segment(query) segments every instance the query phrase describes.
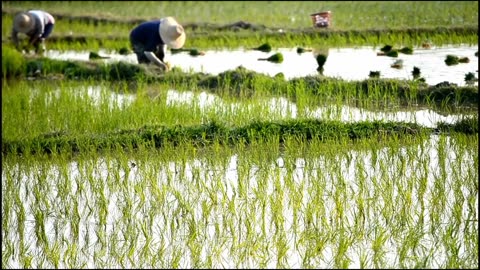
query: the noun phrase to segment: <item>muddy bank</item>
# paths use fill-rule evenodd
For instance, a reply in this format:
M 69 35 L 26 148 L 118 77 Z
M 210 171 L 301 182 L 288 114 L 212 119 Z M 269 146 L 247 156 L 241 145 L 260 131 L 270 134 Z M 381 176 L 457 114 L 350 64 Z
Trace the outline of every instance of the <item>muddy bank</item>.
M 452 124 L 441 124 L 437 129 L 425 128 L 413 123 L 377 122 L 344 123 L 336 121 L 302 120 L 294 120 L 279 122 L 258 122 L 240 127 L 228 127 L 215 122 L 197 126 L 176 126 L 172 127 L 158 126 L 146 126 L 136 130 L 124 130 L 108 134 L 92 134 L 80 136 L 72 136 L 65 132 L 58 132 L 54 134 L 46 134 L 30 140 L 2 140 L 2 155 L 17 154 L 32 154 L 77 153 L 95 150 L 99 151 L 124 149 L 131 150 L 140 147 L 145 148 L 160 148 L 166 144 L 177 145 L 181 143 L 190 142 L 195 146 L 202 147 L 217 143 L 224 145 L 231 145 L 237 143 L 244 143 L 248 144 L 254 141 L 261 141 L 267 138 L 277 138 L 280 144 L 289 138 L 295 138 L 301 140 L 317 140 L 321 142 L 327 142 L 347 140 L 354 140 L 368 138 L 377 138 L 381 140 L 396 139 L 408 136 L 419 136 L 442 132 L 457 132 L 470 135 L 479 133 L 477 119 L 471 119 Z

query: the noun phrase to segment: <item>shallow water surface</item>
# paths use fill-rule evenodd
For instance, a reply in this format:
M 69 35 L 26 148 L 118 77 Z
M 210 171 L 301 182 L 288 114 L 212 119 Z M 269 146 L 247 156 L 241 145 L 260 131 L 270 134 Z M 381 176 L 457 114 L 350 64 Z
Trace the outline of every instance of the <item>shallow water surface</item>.
M 462 86 L 466 84 L 464 78 L 467 73 L 472 72 L 478 79 L 478 57 L 474 55 L 478 50 L 478 46 L 466 45 L 434 47 L 428 49 L 414 48 L 412 56 L 400 53 L 398 57 L 378 56 L 376 52 L 380 52 L 380 48 L 369 47 L 347 48 L 337 48 L 323 49 L 321 53 L 328 54 L 323 73 L 324 76 L 341 78 L 347 80 L 360 80 L 367 79 L 371 71 L 380 71 L 381 78 L 412 79 L 413 67 L 417 67 L 428 84 L 433 85 L 446 81 Z M 279 48 L 268 53 L 252 50 L 243 49 L 231 50 L 211 50 L 205 51 L 205 55 L 197 56 L 191 56 L 186 52 L 172 54 L 169 50 L 164 60 L 170 63 L 172 67 L 178 67 L 185 71 L 202 72 L 215 75 L 222 72 L 242 66 L 250 70 L 273 76 L 279 73 L 283 73 L 286 79 L 319 74 L 317 70 L 318 65 L 315 59 L 315 52 L 297 53 L 295 48 Z M 51 58 L 66 60 L 88 60 L 89 52 L 65 51 L 57 51 L 49 50 L 46 55 Z M 111 59 L 101 60 L 107 62 L 118 61 L 124 61 L 132 63 L 137 63 L 135 54 L 121 55 L 102 50 L 98 53 Z M 449 54 L 461 57 L 468 57 L 470 62 L 447 67 L 444 61 Z M 259 61 L 258 58 L 265 58 L 277 52 L 283 53 L 284 59 L 283 63 L 274 63 L 266 61 Z M 399 69 L 390 67 L 396 60 L 403 60 L 403 68 Z M 478 86 L 478 81 L 474 84 Z
M 300 116 L 298 105 L 282 97 L 268 98 L 259 101 L 260 106 L 265 107 L 268 114 L 262 116 L 268 119 L 279 119 L 305 117 L 326 120 L 339 120 L 343 122 L 348 122 L 371 121 L 377 120 L 384 121 L 409 122 L 416 123 L 423 126 L 434 128 L 441 122 L 451 124 L 460 121 L 466 117 L 470 117 L 469 114 L 441 114 L 429 108 L 394 108 L 390 111 L 373 111 L 341 104 L 328 104 L 313 108 L 305 108 Z M 184 105 L 189 107 L 198 104 L 202 112 L 207 112 L 213 109 L 218 112 L 223 111 L 233 113 L 242 106 L 249 106 L 241 103 L 228 103 L 216 95 L 205 92 L 197 93 L 190 91 L 179 91 L 171 89 L 166 92 L 165 103 L 166 106 Z M 86 93 L 94 102 L 98 102 L 101 97 L 109 97 L 109 104 L 117 106 L 129 106 L 135 99 L 135 94 L 120 94 L 112 92 L 105 88 L 98 86 L 90 86 L 83 89 Z

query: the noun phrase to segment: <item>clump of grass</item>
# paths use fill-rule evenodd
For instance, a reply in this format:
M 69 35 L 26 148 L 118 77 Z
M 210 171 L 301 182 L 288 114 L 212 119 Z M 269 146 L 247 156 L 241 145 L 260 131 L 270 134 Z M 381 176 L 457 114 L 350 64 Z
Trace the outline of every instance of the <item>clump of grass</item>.
M 460 64 L 458 63 L 469 63 L 470 61 L 468 57 L 463 57 L 461 58 L 457 56 L 453 55 L 447 55 L 445 61 L 445 62 L 448 66 Z
M 272 55 L 267 58 L 260 58 L 257 60 L 266 61 L 277 63 L 282 63 L 283 61 L 283 54 L 279 53 L 276 53 Z
M 272 136 L 280 138 L 285 138 L 289 136 L 299 136 L 308 140 L 314 139 L 325 140 L 335 140 L 367 138 L 381 134 L 396 136 L 414 135 L 429 131 L 414 123 L 374 122 L 343 123 L 335 121 L 301 120 L 290 120 L 288 121 L 264 122 L 256 121 L 241 127 L 229 127 L 216 122 L 195 126 L 176 126 L 172 127 L 160 126 L 145 126 L 136 130 L 123 130 L 107 133 L 102 136 L 89 134 L 82 135 L 66 134 L 57 134 L 53 137 L 49 134 L 44 134 L 29 140 L 12 140 L 6 139 L 2 141 L 2 153 L 6 155 L 11 154 L 42 153 L 49 154 L 65 152 L 75 152 L 80 153 L 94 148 L 98 151 L 112 149 L 117 145 L 134 149 L 154 145 L 159 148 L 167 142 L 176 145 L 182 142 L 190 142 L 195 145 L 200 146 L 210 145 L 213 141 L 223 144 L 232 144 L 242 141 L 246 143 Z
M 299 54 L 301 54 L 306 52 L 310 52 L 312 51 L 311 49 L 307 49 L 302 47 L 297 47 L 296 53 L 297 52 Z
M 269 43 L 265 43 L 255 48 L 252 49 L 255 50 L 256 50 L 264 52 L 270 52 L 272 49 L 271 45 Z
M 410 48 L 409 47 L 405 47 L 399 50 L 394 49 L 392 45 L 386 45 L 379 50 L 383 51 L 381 53 L 377 53 L 377 55 L 381 56 L 385 55 L 391 57 L 398 57 L 398 53 L 399 51 L 406 54 L 412 54 L 413 52 L 414 51 Z
M 24 74 L 25 70 L 26 63 L 25 59 L 22 54 L 10 46 L 2 46 L 2 76 L 4 79 L 10 77 L 16 77 Z
M 387 51 L 386 56 L 393 57 L 398 57 L 398 51 L 394 50 L 392 50 L 388 52 Z
M 413 68 L 412 75 L 414 79 L 416 79 L 420 77 L 421 72 L 419 68 L 415 66 Z
M 459 62 L 459 57 L 458 57 L 454 55 L 449 55 L 451 54 L 447 55 L 445 60 L 444 60 L 447 65 L 449 66 L 453 65 L 457 65 Z
M 409 55 L 413 54 L 413 49 L 410 47 L 405 47 L 401 49 L 398 51 L 404 54 L 409 54 Z
M 393 48 L 394 47 L 390 45 L 386 45 L 380 49 L 382 52 L 386 53 L 390 52 Z
M 478 134 L 479 129 L 478 128 L 478 116 L 474 116 L 476 117 L 472 117 L 466 118 L 457 122 L 453 124 L 444 123 L 442 122 L 437 125 L 437 128 L 442 131 L 447 132 L 456 132 L 470 135 L 474 134 Z
M 201 51 L 200 51 L 197 49 L 190 49 L 189 54 L 189 55 L 194 56 L 206 55 L 205 54 L 205 52 Z
M 424 79 L 426 78 L 421 77 L 420 78 L 421 74 L 420 68 L 414 66 L 412 72 L 412 74 L 414 81 L 423 82 L 427 81 Z
M 477 80 L 478 82 L 478 78 L 476 78 L 475 74 L 472 72 L 470 72 L 466 74 L 465 75 L 464 79 L 467 85 L 471 85 L 475 83 Z
M 379 71 L 370 71 L 369 76 L 371 78 L 380 78 L 381 74 L 381 72 Z

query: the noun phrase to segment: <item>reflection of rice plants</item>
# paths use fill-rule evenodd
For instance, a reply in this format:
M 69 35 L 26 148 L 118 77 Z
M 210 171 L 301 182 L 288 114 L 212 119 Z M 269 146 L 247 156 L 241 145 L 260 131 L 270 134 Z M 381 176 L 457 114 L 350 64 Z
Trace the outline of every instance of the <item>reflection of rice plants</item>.
M 323 54 L 318 54 L 316 57 L 317 65 L 318 63 L 317 71 L 322 72 L 324 71 L 323 67 L 327 59 L 327 56 Z

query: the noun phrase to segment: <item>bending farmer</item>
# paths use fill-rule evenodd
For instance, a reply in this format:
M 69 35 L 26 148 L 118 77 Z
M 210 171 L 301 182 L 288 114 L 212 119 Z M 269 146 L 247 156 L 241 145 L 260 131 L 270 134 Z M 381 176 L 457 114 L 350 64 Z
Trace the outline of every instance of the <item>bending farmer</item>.
M 138 63 L 153 63 L 161 68 L 165 71 L 169 71 L 169 67 L 165 64 L 164 59 L 166 52 L 167 46 L 176 49 L 183 47 L 186 37 L 183 27 L 172 17 L 166 17 L 159 20 L 145 22 L 135 27 L 130 34 L 130 40 L 133 50 L 137 56 Z
M 45 44 L 45 40 L 51 33 L 53 29 L 55 22 L 54 17 L 50 14 L 44 11 L 38 10 L 31 10 L 27 12 L 21 12 L 17 14 L 14 18 L 12 33 L 12 40 L 16 48 L 20 50 L 19 46 L 18 33 L 23 33 L 29 37 L 29 41 L 28 45 L 33 45 L 35 49 L 35 53 L 39 53 L 41 44 L 41 52 L 46 51 Z

